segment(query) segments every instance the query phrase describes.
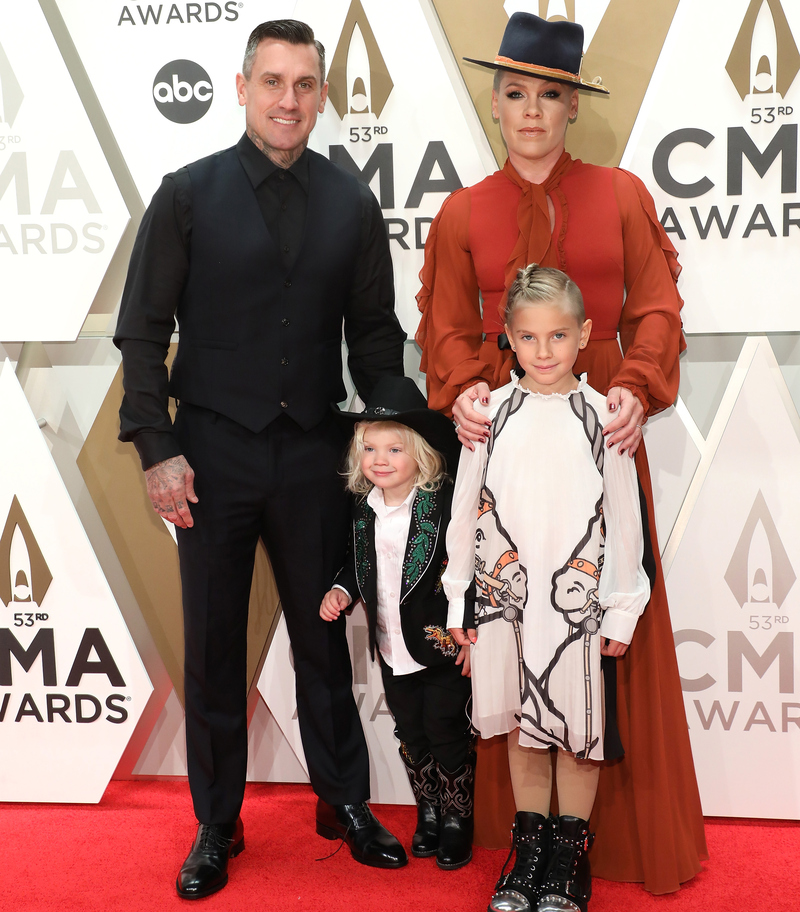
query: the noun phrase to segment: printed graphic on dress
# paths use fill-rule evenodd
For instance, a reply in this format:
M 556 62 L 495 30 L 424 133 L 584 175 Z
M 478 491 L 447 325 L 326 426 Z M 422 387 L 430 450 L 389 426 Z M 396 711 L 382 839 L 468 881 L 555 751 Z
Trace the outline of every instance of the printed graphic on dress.
M 499 615 L 512 622 L 519 620 L 527 598 L 527 572 L 520 562 L 517 549 L 496 513 L 495 497 L 485 484 L 480 494 L 476 527 L 475 552 L 475 578 L 477 590 L 476 607 L 476 621 L 480 623 Z
M 554 573 L 552 580 L 551 603 L 554 609 L 562 614 L 575 633 L 592 635 L 599 630 L 601 611 L 597 593 L 604 557 L 605 530 L 601 497 L 597 503 L 594 516 L 590 519 L 586 534 L 573 552 L 567 563 Z
M 517 548 L 497 515 L 495 497 L 484 483 L 479 500 L 475 547 L 475 582 L 476 586 L 475 617 L 476 626 L 494 621 L 506 621 L 512 628 L 519 672 L 519 684 L 521 700 L 525 701 L 527 673 L 524 663 L 521 625 L 527 597 L 527 570 L 520 562 Z
M 602 734 L 594 723 L 594 717 L 602 718 L 601 707 L 595 707 L 592 692 L 595 683 L 591 659 L 592 639 L 599 631 L 602 614 L 598 596 L 598 587 L 604 559 L 605 529 L 601 497 L 596 504 L 594 514 L 590 520 L 585 534 L 565 564 L 552 575 L 551 606 L 562 615 L 568 626 L 568 632 L 538 682 L 540 692 L 550 704 L 550 679 L 568 650 L 582 649 L 584 697 L 583 732 L 576 733 L 574 742 L 565 719 L 564 749 L 573 751 L 578 759 L 587 758 Z

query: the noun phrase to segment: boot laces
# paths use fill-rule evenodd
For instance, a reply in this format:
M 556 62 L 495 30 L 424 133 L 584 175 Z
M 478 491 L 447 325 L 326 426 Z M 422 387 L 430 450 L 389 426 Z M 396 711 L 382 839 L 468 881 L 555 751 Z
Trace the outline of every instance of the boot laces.
M 529 883 L 537 878 L 543 859 L 542 847 L 538 840 L 532 840 L 528 842 L 520 843 L 517 848 L 517 858 L 506 882 L 506 886 Z
M 530 886 L 531 881 L 538 879 L 540 873 L 539 869 L 543 866 L 544 858 L 541 841 L 543 830 L 535 834 L 517 835 L 504 865 L 499 879 L 495 889 L 508 888 L 516 886 Z M 516 854 L 514 865 L 509 873 L 505 876 L 505 870 L 515 850 Z
M 571 880 L 582 847 L 573 842 L 558 839 L 553 850 L 548 877 L 549 882 L 565 884 Z

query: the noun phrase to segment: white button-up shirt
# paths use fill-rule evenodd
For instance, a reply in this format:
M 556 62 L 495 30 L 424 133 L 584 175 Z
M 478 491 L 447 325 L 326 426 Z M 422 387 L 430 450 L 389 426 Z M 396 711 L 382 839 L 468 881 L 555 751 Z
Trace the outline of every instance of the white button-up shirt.
M 375 487 L 368 493 L 367 502 L 375 514 L 375 540 L 378 606 L 377 617 L 377 644 L 383 658 L 393 671 L 394 675 L 405 675 L 424 669 L 410 655 L 403 639 L 400 615 L 400 598 L 403 563 L 411 521 L 411 510 L 417 491 L 415 486 L 403 503 L 397 506 L 386 506 L 382 489 Z

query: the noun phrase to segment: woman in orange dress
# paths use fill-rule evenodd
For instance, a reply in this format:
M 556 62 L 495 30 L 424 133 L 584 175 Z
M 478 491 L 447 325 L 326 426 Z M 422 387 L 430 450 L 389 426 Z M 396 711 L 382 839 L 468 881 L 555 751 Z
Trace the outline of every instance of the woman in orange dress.
M 492 105 L 509 153 L 504 167 L 475 186 L 454 192 L 445 202 L 428 235 L 418 303 L 422 316 L 416 339 L 421 348 L 431 406 L 454 416 L 462 443 L 473 448 L 487 437 L 486 426 L 472 403 L 508 381 L 513 362 L 511 350 L 505 348 L 500 311 L 517 270 L 532 262 L 564 270 L 580 287 L 593 326 L 590 341 L 577 360 L 576 373 L 588 372 L 588 384 L 606 393 L 610 410 L 619 416 L 605 428 L 607 446 L 621 458 L 634 457 L 646 504 L 654 561 L 651 598 L 627 655 L 617 660 L 616 717 L 625 756 L 605 763 L 591 821 L 598 837 L 592 856 L 593 872 L 610 880 L 641 881 L 652 893 L 672 892 L 701 869 L 700 860 L 707 857 L 703 824 L 656 534 L 651 485 L 641 428 L 647 417 L 672 405 L 678 393 L 680 353 L 685 347 L 681 326 L 677 255 L 657 218 L 652 199 L 639 178 L 621 169 L 593 166 L 571 158 L 564 148 L 567 124 L 578 114 L 578 88 L 606 92 L 599 83 L 586 83 L 579 75 L 584 30 L 573 22 L 549 22 L 524 12 L 510 18 L 498 55 L 493 62 L 472 61 L 496 69 Z M 475 841 L 492 846 L 506 845 L 514 814 L 505 744 L 489 743 L 479 751 Z

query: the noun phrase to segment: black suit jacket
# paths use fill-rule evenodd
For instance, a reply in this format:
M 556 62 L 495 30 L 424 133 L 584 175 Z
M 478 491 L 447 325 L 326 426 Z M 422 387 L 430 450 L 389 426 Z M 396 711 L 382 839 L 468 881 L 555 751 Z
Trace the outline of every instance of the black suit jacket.
M 453 488 L 452 482 L 446 481 L 438 491 L 418 491 L 412 505 L 410 525 L 403 562 L 400 598 L 401 629 L 406 646 L 415 661 L 426 667 L 454 661 L 459 649 L 446 627 L 448 604 L 441 580 L 447 562 L 446 547 L 446 531 L 450 516 Z M 352 510 L 352 537 L 346 563 L 334 582 L 345 589 L 355 599 L 358 595 L 364 603 L 368 620 L 370 651 L 375 658 L 378 605 L 375 542 L 375 514 L 363 496 L 355 500 Z

